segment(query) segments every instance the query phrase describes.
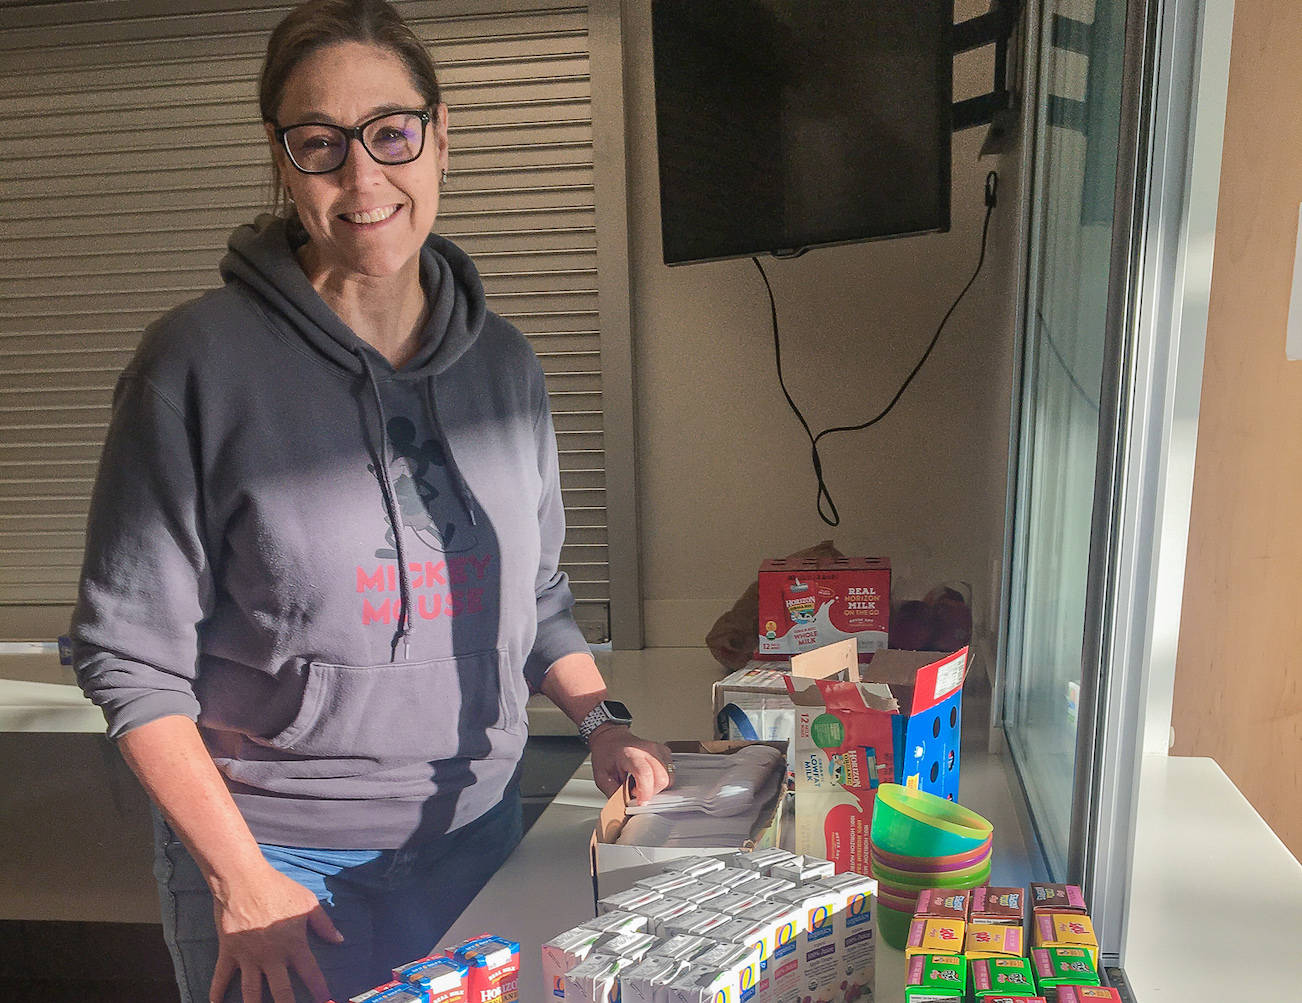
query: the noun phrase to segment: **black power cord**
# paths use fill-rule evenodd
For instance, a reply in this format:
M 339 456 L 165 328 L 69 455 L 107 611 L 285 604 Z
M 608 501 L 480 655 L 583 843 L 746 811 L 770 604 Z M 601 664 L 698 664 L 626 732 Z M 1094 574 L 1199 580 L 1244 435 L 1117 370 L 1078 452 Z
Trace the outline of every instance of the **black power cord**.
M 979 257 L 973 274 L 944 315 L 923 354 L 889 402 L 875 417 L 856 425 L 830 427 L 815 434 L 787 389 L 783 376 L 778 318 L 773 290 L 763 266 L 757 257 L 750 258 L 763 279 L 769 299 L 774 340 L 775 358 L 779 385 L 788 404 L 803 428 L 811 444 L 811 462 L 817 481 L 817 510 L 823 521 L 830 526 L 838 526 L 840 521 L 839 513 L 825 481 L 818 443 L 824 437 L 834 433 L 856 431 L 866 429 L 879 422 L 889 414 L 923 366 L 933 350 L 946 324 L 976 280 L 982 269 L 986 255 L 988 231 L 992 213 L 997 203 L 997 173 L 992 171 L 987 174 L 984 185 L 985 216 L 983 221 Z M 825 503 L 830 514 L 824 510 Z

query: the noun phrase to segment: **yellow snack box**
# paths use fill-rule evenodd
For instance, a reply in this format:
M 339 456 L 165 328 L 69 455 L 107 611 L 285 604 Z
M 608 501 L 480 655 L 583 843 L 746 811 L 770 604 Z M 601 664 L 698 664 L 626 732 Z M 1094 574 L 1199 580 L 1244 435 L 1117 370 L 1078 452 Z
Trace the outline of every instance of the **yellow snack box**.
M 966 925 L 962 920 L 917 917 L 912 921 L 905 952 L 907 958 L 919 954 L 956 954 L 963 943 Z
M 1021 957 L 1024 953 L 1023 931 L 1020 926 L 988 924 L 969 924 L 966 931 L 964 954 L 968 959 L 1000 957 Z
M 1081 948 L 1087 951 L 1093 961 L 1097 964 L 1098 945 L 1091 919 L 1088 915 L 1073 913 L 1040 913 L 1034 917 L 1033 944 L 1037 947 L 1070 947 Z

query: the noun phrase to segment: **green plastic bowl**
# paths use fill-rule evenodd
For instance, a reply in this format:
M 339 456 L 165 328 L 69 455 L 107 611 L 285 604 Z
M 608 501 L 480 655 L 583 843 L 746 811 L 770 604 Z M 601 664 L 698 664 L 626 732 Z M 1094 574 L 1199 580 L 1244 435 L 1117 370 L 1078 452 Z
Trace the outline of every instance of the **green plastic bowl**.
M 979 878 L 977 884 L 988 878 L 991 870 L 991 859 L 988 857 L 976 864 L 963 869 L 932 873 L 908 871 L 890 867 L 873 858 L 872 863 L 872 876 L 891 886 L 914 888 L 921 890 L 932 888 L 953 888 L 976 887 L 966 883 L 973 878 Z
M 873 866 L 873 876 L 878 880 L 881 887 L 890 889 L 892 894 L 912 893 L 915 899 L 918 892 L 930 889 L 946 889 L 959 890 L 973 888 L 988 882 L 992 864 L 987 860 L 981 867 L 962 878 L 950 878 L 934 875 L 908 875 Z
M 879 904 L 877 913 L 879 933 L 882 940 L 887 944 L 897 950 L 902 951 L 906 948 L 912 917 L 910 913 L 896 910 Z
M 951 856 L 975 850 L 993 834 L 993 826 L 978 814 L 958 804 L 932 794 L 895 784 L 882 784 L 878 789 L 871 824 L 871 843 L 889 853 L 913 857 Z

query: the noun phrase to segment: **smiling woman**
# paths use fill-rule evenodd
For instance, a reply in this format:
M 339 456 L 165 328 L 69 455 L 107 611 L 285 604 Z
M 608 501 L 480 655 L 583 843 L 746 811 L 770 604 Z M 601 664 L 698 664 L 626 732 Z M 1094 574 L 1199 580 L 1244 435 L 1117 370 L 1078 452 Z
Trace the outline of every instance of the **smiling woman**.
M 121 380 L 94 494 L 73 636 L 78 677 L 158 808 L 156 852 L 164 925 L 184 999 L 241 999 L 347 998 L 383 980 L 394 965 L 426 953 L 520 839 L 519 767 L 530 691 L 542 691 L 581 728 L 602 786 L 613 791 L 631 774 L 648 794 L 668 785 L 668 750 L 637 738 L 617 714 L 571 612 L 574 597 L 558 562 L 564 534 L 557 449 L 541 365 L 518 329 L 488 309 L 475 263 L 435 228 L 450 142 L 432 63 L 399 15 L 380 0 L 314 0 L 293 10 L 270 37 L 260 105 L 275 172 L 289 195 L 286 212 L 235 229 L 220 268 L 226 285 L 170 312 L 150 327 Z M 393 588 L 378 604 L 371 583 Z

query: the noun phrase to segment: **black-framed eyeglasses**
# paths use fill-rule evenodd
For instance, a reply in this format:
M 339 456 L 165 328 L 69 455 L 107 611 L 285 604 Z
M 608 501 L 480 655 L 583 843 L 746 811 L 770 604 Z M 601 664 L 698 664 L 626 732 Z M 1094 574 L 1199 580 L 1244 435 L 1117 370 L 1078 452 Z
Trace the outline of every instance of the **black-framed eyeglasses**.
M 295 168 L 304 174 L 324 174 L 340 169 L 347 159 L 352 139 L 356 138 L 374 161 L 389 166 L 409 163 L 419 158 L 423 151 L 427 126 L 432 118 L 429 109 L 387 111 L 354 127 L 345 127 L 330 123 L 306 122 L 282 127 L 275 124 L 275 134 Z

